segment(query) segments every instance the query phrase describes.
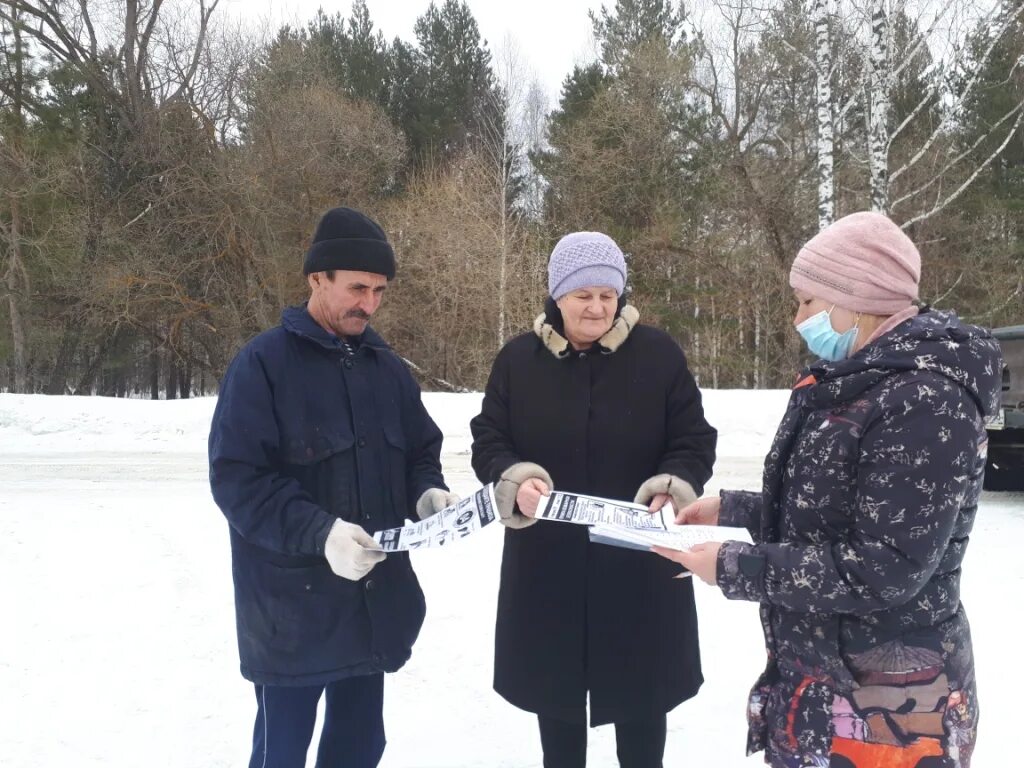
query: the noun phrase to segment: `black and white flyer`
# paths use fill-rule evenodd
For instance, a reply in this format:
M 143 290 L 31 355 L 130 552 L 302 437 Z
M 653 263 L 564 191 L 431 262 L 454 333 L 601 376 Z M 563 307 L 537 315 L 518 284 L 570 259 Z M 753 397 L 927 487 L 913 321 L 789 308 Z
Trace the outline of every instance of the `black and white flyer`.
M 466 537 L 486 526 L 496 519 L 496 506 L 493 491 L 493 484 L 488 484 L 472 494 L 426 519 L 410 525 L 376 532 L 372 535 L 383 551 L 390 552 L 442 547 L 452 542 Z
M 652 514 L 646 506 L 627 502 L 577 494 L 556 492 L 547 497 L 542 497 L 536 513 L 536 518 L 541 519 L 588 525 L 606 525 L 616 527 L 666 531 L 672 519 L 671 507 Z
M 536 516 L 541 519 L 588 525 L 591 542 L 645 551 L 656 545 L 679 550 L 687 550 L 699 543 L 734 540 L 752 543 L 749 532 L 742 528 L 696 525 L 678 525 L 674 523 L 675 511 L 671 504 L 666 504 L 661 510 L 651 513 L 646 506 L 626 502 L 570 493 L 555 492 L 548 497 L 542 497 Z

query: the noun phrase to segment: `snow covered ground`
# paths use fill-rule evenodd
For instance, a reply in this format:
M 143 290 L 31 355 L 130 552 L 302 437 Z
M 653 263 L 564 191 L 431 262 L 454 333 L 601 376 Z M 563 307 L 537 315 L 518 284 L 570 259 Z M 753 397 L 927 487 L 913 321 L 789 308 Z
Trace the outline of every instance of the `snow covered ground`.
M 13 768 L 209 768 L 245 765 L 255 704 L 251 687 L 238 675 L 226 523 L 208 495 L 204 444 L 214 401 L 158 402 L 0 395 L 0 765 Z M 428 618 L 409 665 L 386 682 L 386 709 L 389 743 L 382 765 L 388 768 L 539 767 L 539 747 L 533 718 L 511 707 L 491 690 L 491 652 L 502 529 L 496 525 L 445 550 L 416 553 L 415 565 L 428 599 Z M 1024 588 L 1024 494 L 985 494 L 965 566 L 964 599 L 972 619 L 983 713 L 975 768 L 994 768 L 1019 762 L 1016 711 L 1023 687 L 1019 609 Z M 706 683 L 699 696 L 670 713 L 666 766 L 758 766 L 760 759 L 743 757 L 745 692 L 764 662 L 755 605 L 726 602 L 716 591 L 701 585 L 697 588 Z M 719 461 L 710 488 L 758 488 L 761 460 L 784 406 L 786 392 L 706 391 L 707 417 L 721 431 Z M 479 395 L 428 395 L 426 403 L 446 434 L 443 467 L 453 489 L 464 494 L 478 486 L 469 468 L 469 419 L 478 411 Z M 613 729 L 591 730 L 590 766 L 615 766 Z M 637 654 L 644 651 L 644 637 L 636 637 Z

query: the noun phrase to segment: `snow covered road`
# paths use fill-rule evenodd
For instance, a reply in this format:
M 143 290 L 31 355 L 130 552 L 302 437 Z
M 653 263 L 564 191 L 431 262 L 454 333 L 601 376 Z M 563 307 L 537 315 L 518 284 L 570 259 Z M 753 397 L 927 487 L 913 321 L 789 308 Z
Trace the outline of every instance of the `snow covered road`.
M 212 403 L 174 404 L 0 397 L 0 765 L 15 768 L 209 768 L 245 765 L 254 705 L 252 689 L 238 676 L 226 523 L 209 497 L 202 430 Z M 386 709 L 389 745 L 382 765 L 390 768 L 540 766 L 534 719 L 505 703 L 490 688 L 494 612 L 502 531 L 496 525 L 446 550 L 416 553 L 415 565 L 429 602 L 427 620 L 410 664 L 386 682 Z M 1024 686 L 1018 609 L 1024 589 L 1024 494 L 985 494 L 965 567 L 964 600 L 973 624 L 983 715 L 975 768 L 998 768 L 1019 751 L 1015 713 Z M 706 682 L 701 694 L 670 714 L 666 766 L 759 766 L 760 758 L 744 758 L 744 703 L 747 690 L 764 662 L 755 605 L 728 602 L 701 584 L 698 594 Z M 723 448 L 712 487 L 758 487 L 762 450 L 785 398 L 779 393 L 709 393 L 709 418 L 723 433 Z M 427 401 L 446 434 L 444 469 L 455 491 L 465 493 L 477 487 L 469 467 L 467 420 L 478 404 L 478 396 L 432 396 Z M 615 766 L 613 729 L 591 730 L 590 766 Z M 28 421 L 46 428 L 24 427 L 32 408 L 48 411 Z M 725 416 L 738 409 L 748 415 L 742 424 Z

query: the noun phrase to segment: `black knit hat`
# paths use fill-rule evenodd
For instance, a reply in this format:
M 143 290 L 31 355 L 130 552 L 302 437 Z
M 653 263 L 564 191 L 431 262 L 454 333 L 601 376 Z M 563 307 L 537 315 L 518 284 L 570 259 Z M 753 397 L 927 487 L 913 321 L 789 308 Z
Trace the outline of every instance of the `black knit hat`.
M 306 253 L 303 270 L 305 275 L 333 269 L 369 272 L 385 275 L 389 281 L 395 277 L 395 264 L 394 253 L 381 227 L 370 218 L 358 211 L 343 206 L 326 211 L 317 225 L 310 248 Z

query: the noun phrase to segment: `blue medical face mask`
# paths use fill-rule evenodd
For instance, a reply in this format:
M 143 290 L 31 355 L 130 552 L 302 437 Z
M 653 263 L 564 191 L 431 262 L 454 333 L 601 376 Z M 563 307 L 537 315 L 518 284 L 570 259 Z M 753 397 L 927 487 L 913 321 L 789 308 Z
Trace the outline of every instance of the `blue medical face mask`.
M 830 320 L 831 313 L 834 309 L 834 305 L 827 311 L 821 311 L 799 324 L 796 329 L 803 338 L 811 352 L 821 358 L 832 362 L 836 362 L 847 358 L 858 333 L 857 325 L 846 332 L 841 334 L 832 327 Z

